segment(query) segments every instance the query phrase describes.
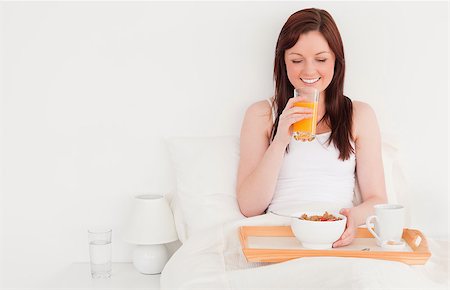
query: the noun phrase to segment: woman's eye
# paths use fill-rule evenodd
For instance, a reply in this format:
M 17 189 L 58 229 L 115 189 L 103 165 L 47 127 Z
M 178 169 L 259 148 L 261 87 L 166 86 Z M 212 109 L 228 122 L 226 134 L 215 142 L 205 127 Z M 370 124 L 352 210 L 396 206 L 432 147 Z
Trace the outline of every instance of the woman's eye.
M 326 62 L 327 59 L 318 59 L 319 62 Z
M 301 60 L 293 60 L 292 62 L 295 64 L 301 63 L 303 61 Z

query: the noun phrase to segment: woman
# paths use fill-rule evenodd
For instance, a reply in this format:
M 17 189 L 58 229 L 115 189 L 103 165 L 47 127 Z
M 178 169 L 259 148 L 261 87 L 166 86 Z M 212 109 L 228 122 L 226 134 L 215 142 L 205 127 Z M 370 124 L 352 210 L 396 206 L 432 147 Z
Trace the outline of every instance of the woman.
M 243 123 L 241 131 L 240 159 L 237 184 L 237 196 L 240 209 L 245 216 L 253 216 L 291 204 L 313 202 L 331 202 L 344 205 L 340 212 L 347 217 L 347 227 L 339 240 L 334 243 L 333 248 L 350 244 L 354 238 L 356 226 L 364 223 L 367 216 L 373 213 L 373 205 L 387 202 L 381 154 L 381 138 L 375 114 L 369 105 L 362 102 L 352 101 L 343 94 L 345 61 L 342 41 L 337 27 L 329 12 L 317 9 L 305 9 L 291 15 L 281 30 L 276 46 L 274 70 L 275 94 L 273 98 L 255 103 L 248 108 Z M 295 107 L 294 103 L 299 101 L 301 97 L 293 97 L 294 88 L 313 87 L 319 90 L 320 94 L 318 111 L 317 138 L 310 142 L 298 142 L 292 136 L 292 123 L 311 117 L 311 109 Z M 361 191 L 362 203 L 356 206 L 352 205 L 355 177 Z

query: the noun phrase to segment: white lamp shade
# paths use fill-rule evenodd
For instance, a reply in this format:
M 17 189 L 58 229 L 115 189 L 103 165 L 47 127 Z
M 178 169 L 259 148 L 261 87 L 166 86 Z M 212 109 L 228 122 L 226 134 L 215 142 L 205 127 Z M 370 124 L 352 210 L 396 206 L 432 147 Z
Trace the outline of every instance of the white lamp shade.
M 178 239 L 174 224 L 173 215 L 168 203 L 164 197 L 160 195 L 148 194 L 134 196 L 133 205 L 131 212 L 130 218 L 125 230 L 125 241 L 134 244 L 142 245 L 163 244 L 171 242 Z

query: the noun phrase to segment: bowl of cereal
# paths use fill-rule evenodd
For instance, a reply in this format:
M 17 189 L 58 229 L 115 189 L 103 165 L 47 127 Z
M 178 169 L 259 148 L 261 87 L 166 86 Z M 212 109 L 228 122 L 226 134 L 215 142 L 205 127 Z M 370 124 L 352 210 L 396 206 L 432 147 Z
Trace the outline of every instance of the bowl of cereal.
M 291 226 L 292 231 L 297 239 L 301 242 L 304 248 L 313 249 L 328 249 L 332 248 L 332 244 L 340 238 L 346 227 L 346 216 L 340 214 L 335 212 L 321 211 L 311 211 L 307 212 L 303 212 L 293 215 L 296 217 L 292 219 Z

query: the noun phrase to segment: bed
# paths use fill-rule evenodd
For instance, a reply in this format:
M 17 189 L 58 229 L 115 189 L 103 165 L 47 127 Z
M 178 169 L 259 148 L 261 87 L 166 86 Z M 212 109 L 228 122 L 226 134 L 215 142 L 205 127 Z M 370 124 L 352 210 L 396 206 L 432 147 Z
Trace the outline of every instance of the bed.
M 172 256 L 162 272 L 160 289 L 350 289 L 448 289 L 448 240 L 427 239 L 432 256 L 425 265 L 412 266 L 399 262 L 361 258 L 319 257 L 300 258 L 278 263 L 269 263 L 247 262 L 242 252 L 238 232 L 240 226 L 261 225 L 289 225 L 290 219 L 269 213 L 247 219 L 240 213 L 235 196 L 235 184 L 239 155 L 239 138 L 235 136 L 220 136 L 222 137 L 172 138 L 167 140 L 177 184 L 177 190 L 170 198 L 178 235 L 182 245 Z M 406 184 L 403 180 L 396 147 L 386 141 L 383 144 L 383 157 L 389 202 L 408 205 Z M 339 208 L 338 204 L 296 204 L 282 210 L 284 214 L 288 214 L 301 208 Z M 359 203 L 359 195 L 356 189 L 354 202 Z

